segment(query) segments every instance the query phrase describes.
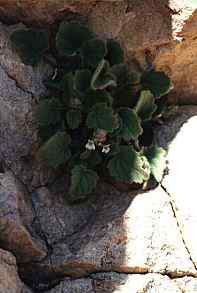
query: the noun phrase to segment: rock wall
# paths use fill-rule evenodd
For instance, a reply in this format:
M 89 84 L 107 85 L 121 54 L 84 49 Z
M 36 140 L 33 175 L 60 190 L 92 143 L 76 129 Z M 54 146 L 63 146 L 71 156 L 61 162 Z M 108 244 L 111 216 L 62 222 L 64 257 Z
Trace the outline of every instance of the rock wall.
M 52 74 L 52 68 L 43 62 L 37 69 L 24 65 L 10 46 L 9 38 L 10 32 L 16 27 L 0 24 L 0 121 L 0 242 L 0 260 L 0 293 L 36 293 L 40 292 L 55 293 L 131 293 L 154 292 L 191 293 L 197 292 L 197 239 L 195 234 L 197 221 L 196 212 L 196 169 L 197 162 L 195 154 L 197 146 L 195 136 L 197 125 L 197 107 L 184 107 L 156 130 L 155 135 L 158 144 L 169 149 L 168 159 L 169 163 L 169 172 L 160 186 L 148 192 L 134 193 L 122 193 L 104 184 L 89 201 L 72 207 L 66 203 L 66 194 L 67 178 L 39 165 L 34 159 L 33 155 L 38 143 L 36 125 L 33 114 L 36 101 L 46 90 L 43 83 L 45 77 Z M 85 15 L 90 24 L 102 36 L 116 37 L 126 49 L 128 61 L 132 67 L 133 58 L 139 56 L 140 66 L 147 66 L 147 60 L 154 61 L 156 67 L 169 71 L 175 83 L 173 99 L 179 95 L 180 101 L 195 102 L 195 77 L 189 84 L 189 79 L 196 66 L 195 50 L 196 46 L 196 12 L 186 23 L 180 34 L 180 28 L 184 21 L 180 22 L 179 15 L 170 9 L 178 8 L 165 6 L 163 1 L 148 1 L 144 2 L 130 1 L 91 1 L 92 5 L 88 3 L 89 10 L 85 9 L 87 2 L 65 1 L 18 1 L 18 6 L 14 8 L 15 0 L 9 1 L 0 0 L 0 14 L 5 17 L 8 13 L 13 21 L 21 20 L 41 24 L 54 22 L 59 17 L 59 9 L 56 15 L 55 5 L 65 4 L 71 18 L 80 14 Z M 28 2 L 35 6 L 41 13 L 29 15 L 30 11 L 26 9 Z M 172 35 L 171 21 L 174 17 L 179 24 Z M 181 44 L 173 39 L 180 36 L 184 38 Z M 140 24 L 141 12 L 143 8 L 143 30 Z M 51 9 L 45 16 L 43 12 L 50 4 Z M 188 15 L 190 10 L 183 8 L 181 13 Z M 109 17 L 103 17 L 106 10 Z M 136 36 L 137 30 L 141 41 Z
M 63 19 L 70 20 L 77 19 L 83 22 L 87 22 L 101 37 L 111 37 L 117 39 L 125 49 L 127 62 L 132 66 L 136 63 L 136 59 L 141 67 L 146 68 L 153 65 L 162 70 L 166 71 L 171 77 L 174 83 L 174 90 L 169 98 L 173 101 L 177 101 L 181 103 L 196 103 L 196 91 L 197 86 L 196 77 L 196 39 L 196 14 L 188 21 L 189 18 L 195 10 L 195 6 L 189 5 L 187 0 L 148 0 L 144 1 L 140 0 L 111 0 L 107 1 L 101 0 L 82 0 L 78 1 L 72 0 L 12 0 L 8 1 L 4 0 L 0 0 L 0 20 L 11 22 L 22 22 L 36 26 L 49 26 Z M 182 37 L 185 40 L 179 43 Z

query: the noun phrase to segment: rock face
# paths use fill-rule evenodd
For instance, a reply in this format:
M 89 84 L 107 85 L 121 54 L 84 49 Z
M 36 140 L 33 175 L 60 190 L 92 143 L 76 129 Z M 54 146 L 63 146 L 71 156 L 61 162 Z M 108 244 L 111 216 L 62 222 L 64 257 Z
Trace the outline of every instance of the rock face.
M 194 23 L 194 27 L 191 33 L 193 35 L 189 35 L 184 32 L 185 40 L 175 46 L 173 45 L 165 49 L 161 50 L 155 60 L 156 68 L 160 70 L 166 71 L 172 80 L 174 85 L 174 90 L 171 92 L 170 97 L 171 101 L 180 103 L 189 104 L 197 104 L 197 78 L 196 74 L 197 70 L 197 57 L 196 59 L 197 51 L 197 29 L 195 25 L 197 21 L 197 15 L 191 19 Z
M 32 210 L 29 196 L 22 185 L 16 180 L 10 172 L 4 174 L 0 174 L 0 239 L 1 247 L 8 250 L 12 252 L 16 255 L 17 261 L 23 263 L 33 261 L 40 260 L 45 257 L 46 253 L 41 246 L 30 234 L 32 224 L 34 220 L 33 210 Z
M 156 141 L 160 145 L 168 149 L 169 173 L 164 179 L 161 185 L 151 191 L 138 193 L 122 193 L 105 184 L 86 202 L 75 205 L 68 205 L 67 197 L 68 178 L 55 174 L 34 160 L 34 152 L 38 144 L 37 131 L 33 113 L 38 98 L 47 92 L 42 81 L 53 72 L 49 65 L 42 63 L 38 68 L 23 65 L 10 45 L 9 34 L 15 27 L 0 24 L 0 159 L 1 163 L 0 186 L 0 247 L 11 252 L 15 255 L 21 277 L 35 292 L 66 293 L 98 293 L 181 292 L 192 293 L 197 291 L 197 239 L 195 233 L 197 222 L 195 207 L 196 154 L 197 143 L 195 136 L 197 125 L 197 107 L 184 107 L 156 130 Z M 175 6 L 169 7 L 165 1 L 92 1 L 41 1 L 25 0 L 17 1 L 18 5 L 13 9 L 16 0 L 8 1 L 0 0 L 0 15 L 6 16 L 8 12 L 13 20 L 23 20 L 38 24 L 55 22 L 67 10 L 68 19 L 75 18 L 78 14 L 83 14 L 92 27 L 102 36 L 113 37 L 120 41 L 125 48 L 128 61 L 139 56 L 140 64 L 146 66 L 147 58 L 155 57 L 155 67 L 169 71 L 175 85 L 174 94 L 180 96 L 181 101 L 194 101 L 196 94 L 196 78 L 191 78 L 196 68 L 196 13 L 186 24 L 182 32 L 179 17 L 174 11 L 180 1 L 173 1 Z M 27 293 L 29 289 L 24 286 L 17 275 L 15 259 L 10 253 L 0 250 L 0 293 Z M 181 44 L 173 43 L 173 38 L 181 35 L 185 39 Z M 172 24 L 173 20 L 178 22 L 177 30 L 172 32 Z M 143 29 L 140 16 L 143 9 Z M 181 13 L 189 11 L 183 7 Z
M 149 68 L 155 59 L 154 65 L 159 69 L 166 71 L 171 77 L 174 83 L 175 88 L 171 96 L 172 101 L 177 100 L 181 103 L 185 103 L 196 102 L 196 45 L 196 16 L 194 16 L 188 21 L 189 17 L 197 6 L 191 5 L 185 0 L 155 0 L 137 1 L 129 0 L 113 1 L 91 0 L 61 0 L 57 1 L 53 0 L 46 1 L 38 0 L 11 0 L 13 1 L 0 0 L 0 19 L 15 22 L 20 21 L 37 26 L 44 26 L 55 23 L 63 19 L 70 20 L 79 20 L 88 24 L 99 36 L 117 39 L 125 49 L 126 60 L 133 66 L 136 65 L 136 60 L 142 68 Z M 178 40 L 180 36 L 185 38 L 186 42 L 179 44 Z M 193 39 L 187 40 L 192 35 Z M 140 16 L 143 10 L 143 17 Z M 183 26 L 186 21 L 186 27 Z
M 197 123 L 197 107 L 185 107 L 180 112 L 178 117 L 168 122 L 158 133 L 158 143 L 166 147 L 168 143 L 170 143 L 168 157 L 170 173 L 164 178 L 163 185 L 170 195 L 174 210 L 182 236 L 195 266 L 197 266 L 197 253 L 196 249 L 197 243 L 197 238 L 196 234 L 192 232 L 196 229 L 197 221 L 196 208 L 195 210 L 196 200 L 195 192 L 196 188 L 196 166 L 197 160 L 194 154 L 197 146 L 197 141 L 194 135 L 196 131 Z M 172 128 L 177 133 L 176 137 L 172 142 L 171 140 Z M 163 138 L 165 133 L 165 141 Z
M 46 92 L 43 82 L 52 72 L 51 66 L 43 63 L 39 66 L 35 68 L 22 64 L 20 59 L 16 53 L 12 50 L 9 38 L 10 33 L 17 27 L 11 25 L 9 28 L 1 24 L 0 25 L 0 101 L 1 105 L 0 110 L 0 161 L 3 161 L 4 165 L 12 170 L 17 177 L 20 173 L 20 179 L 31 189 L 35 186 L 39 186 L 47 182 L 54 172 L 41 166 L 33 159 L 32 154 L 36 147 L 38 141 L 36 127 L 34 120 L 34 109 L 38 98 Z
M 78 1 L 72 0 L 58 0 L 60 1 L 52 0 L 45 1 L 39 0 L 19 0 L 21 1 L 14 0 L 10 1 L 0 0 L 0 15 L 4 21 L 8 21 L 8 20 L 13 22 L 22 21 L 32 24 L 42 25 L 45 24 L 50 24 L 59 19 L 63 17 L 65 14 L 80 13 L 83 15 L 87 15 L 87 14 L 93 6 L 98 0 L 82 0 Z
M 3 293 L 31 293 L 32 291 L 25 286 L 20 280 L 17 271 L 16 261 L 13 255 L 10 253 L 1 249 L 0 250 L 0 292 Z
M 69 207 L 64 202 L 63 191 L 56 189 L 63 184 L 57 183 L 47 188 L 38 189 L 32 198 L 36 204 L 37 216 L 40 220 L 41 227 L 52 248 L 50 259 L 46 260 L 33 269 L 36 273 L 48 270 L 48 277 L 54 276 L 58 277 L 69 276 L 81 278 L 77 280 L 67 278 L 52 290 L 51 293 L 60 292 L 115 292 L 119 293 L 128 292 L 195 292 L 197 284 L 196 257 L 196 237 L 194 232 L 196 228 L 195 197 L 195 170 L 191 170 L 191 166 L 196 166 L 194 155 L 196 145 L 193 139 L 195 130 L 197 126 L 197 107 L 183 107 L 172 118 L 156 131 L 157 142 L 162 146 L 169 149 L 169 174 L 165 178 L 161 187 L 149 192 L 140 194 L 121 194 L 114 190 L 105 188 L 93 199 L 89 203 L 92 209 L 86 204 L 87 213 L 82 212 L 85 206 Z M 68 228 L 66 215 L 71 219 L 71 224 Z M 54 224 L 55 217 L 57 230 L 51 228 Z M 112 271 L 119 272 L 119 274 L 111 273 Z M 48 221 L 41 220 L 47 217 Z M 100 275 L 99 271 L 106 272 Z M 172 281 L 169 276 L 173 277 Z
M 45 261 L 46 268 L 44 271 L 48 269 L 60 275 L 67 275 L 79 277 L 98 271 L 113 271 L 129 273 L 140 273 L 155 272 L 165 274 L 169 274 L 173 276 L 196 275 L 196 271 L 180 236 L 170 203 L 169 198 L 165 192 L 160 187 L 154 191 L 137 195 L 132 199 L 133 195 L 121 194 L 114 190 L 110 192 L 104 189 L 102 194 L 97 194 L 100 200 L 82 206 L 72 207 L 67 206 L 62 197 L 63 193 L 59 194 L 55 193 L 51 194 L 45 189 L 39 190 L 35 199 L 36 205 L 37 217 L 40 219 L 41 229 L 45 234 L 47 241 L 52 247 L 52 252 L 49 256 L 49 259 Z M 171 231 L 165 224 L 167 218 Z M 41 265 L 43 269 L 44 261 Z
M 47 293 L 76 293 L 81 292 L 94 293 L 137 293 L 146 292 L 153 293 L 157 292 L 161 293 L 170 292 L 175 293 L 179 293 L 183 292 L 178 286 L 175 282 L 171 281 L 169 277 L 156 274 L 150 274 L 142 275 L 138 274 L 128 275 L 113 273 L 102 273 L 98 274 L 93 274 L 90 278 L 77 280 L 76 281 L 68 280 L 62 283 Z

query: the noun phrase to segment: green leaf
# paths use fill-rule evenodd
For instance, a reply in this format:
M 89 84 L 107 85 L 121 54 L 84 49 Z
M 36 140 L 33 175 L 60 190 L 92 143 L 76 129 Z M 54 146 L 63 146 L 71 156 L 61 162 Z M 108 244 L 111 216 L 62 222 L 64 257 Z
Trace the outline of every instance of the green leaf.
M 92 107 L 91 111 L 88 115 L 87 120 L 87 124 L 88 128 L 99 129 L 103 129 L 107 131 L 108 132 L 113 132 L 114 129 L 118 128 L 118 118 L 111 107 L 108 107 L 106 103 L 97 103 L 96 105 Z
M 56 47 L 58 51 L 58 53 L 62 56 L 71 56 L 75 54 L 80 49 L 84 42 L 88 41 L 89 40 L 94 37 L 93 33 L 89 31 L 88 27 L 83 26 L 78 23 L 72 22 L 70 23 L 66 22 L 62 22 L 59 27 L 58 34 L 57 32 L 56 39 Z
M 84 70 L 80 70 L 76 71 L 75 75 L 75 79 L 74 84 L 75 88 L 79 93 L 83 93 L 87 92 L 87 91 L 90 87 L 91 80 L 92 76 L 91 72 L 87 69 L 82 69 Z
M 96 166 L 102 163 L 102 157 L 98 151 L 89 151 L 88 150 L 84 151 L 81 155 L 80 158 L 86 162 L 88 167 L 94 168 Z
M 77 109 L 73 109 L 69 110 L 66 114 L 66 118 L 68 125 L 70 129 L 74 129 L 78 128 L 81 122 L 82 118 L 81 111 Z
M 72 169 L 71 184 L 70 190 L 69 192 L 72 198 L 76 200 L 78 199 L 82 199 L 92 192 L 95 189 L 99 178 L 96 172 L 87 168 L 86 166 L 82 165 L 77 165 Z
M 150 176 L 150 167 L 148 162 L 146 158 L 139 153 L 138 153 L 134 150 L 132 146 L 120 146 L 120 150 L 118 154 L 113 157 L 109 162 L 107 166 L 111 176 L 117 180 L 128 182 L 143 183 L 143 182 L 148 180 Z
M 157 107 L 155 103 L 155 99 L 153 95 L 149 90 L 146 90 L 141 92 L 139 99 L 135 107 L 135 110 L 140 117 L 143 121 L 146 121 L 151 119 L 153 114 L 157 109 Z
M 125 64 L 119 64 L 112 66 L 110 70 L 110 72 L 114 75 L 115 75 L 117 82 L 117 86 L 119 87 L 124 85 L 130 83 L 130 74 L 128 66 Z
M 104 60 L 102 60 L 99 64 L 94 73 L 92 79 L 91 83 L 91 87 L 96 90 L 98 90 L 96 89 L 102 90 L 110 86 L 116 87 L 115 86 L 117 85 L 116 81 L 116 77 L 111 73 L 109 71 L 109 63 Z
M 103 60 L 107 52 L 106 46 L 105 42 L 99 39 L 95 38 L 95 39 L 90 40 L 83 44 L 81 51 L 82 58 L 84 62 L 85 66 L 96 68 L 99 63 Z
M 85 95 L 83 103 L 84 107 L 84 111 L 89 112 L 92 107 L 97 103 L 105 103 L 109 106 L 112 106 L 113 102 L 113 99 L 109 92 L 108 92 L 105 90 L 97 90 L 97 91 L 90 89 Z
M 40 138 L 42 143 L 43 143 L 50 139 L 50 137 L 54 135 L 55 133 L 61 129 L 61 123 L 58 123 L 58 124 L 42 126 L 39 126 L 38 132 L 39 138 Z
M 129 141 L 132 139 L 135 140 L 139 137 L 138 136 L 142 134 L 143 130 L 141 126 L 140 120 L 135 111 L 129 108 L 121 108 L 119 112 L 119 114 L 121 118 L 123 123 L 121 133 L 120 131 L 120 135 L 124 140 Z
M 21 30 L 16 30 L 11 34 L 10 38 L 13 45 L 18 52 L 24 64 L 34 66 L 38 64 L 41 60 L 43 53 L 47 50 L 49 45 L 48 34 L 47 32 L 42 30 L 26 29 L 19 29 Z
M 64 74 L 61 78 L 59 77 L 53 80 L 49 80 L 45 81 L 45 85 L 50 89 L 55 90 L 57 90 L 61 92 L 64 92 L 69 99 L 70 99 L 73 94 L 74 91 L 73 86 L 74 86 L 73 83 L 74 77 L 71 71 L 70 73 L 68 73 Z
M 59 100 L 55 98 L 51 98 L 53 99 L 45 99 L 40 101 L 37 109 L 36 116 L 37 121 L 40 126 L 45 126 L 57 124 L 61 119 L 61 108 L 62 106 Z
M 172 83 L 168 76 L 164 73 L 165 72 L 150 70 L 152 71 L 147 72 L 143 75 L 141 80 L 143 88 L 145 89 L 149 89 L 154 95 L 156 97 L 160 97 L 167 94 L 172 88 Z
M 48 80 L 44 82 L 45 86 L 49 88 L 50 89 L 54 89 L 59 91 L 63 91 L 64 85 L 64 84 L 63 80 L 58 79 L 50 80 L 52 79 Z
M 59 167 L 59 166 L 64 164 L 71 156 L 71 151 L 70 153 L 69 145 L 71 141 L 70 136 L 65 132 L 58 132 L 49 139 L 39 150 L 37 155 L 39 159 L 40 159 L 47 163 L 48 166 L 55 168 Z
M 121 47 L 120 48 L 120 44 L 112 39 L 108 39 L 107 42 L 107 49 L 108 53 L 106 57 L 107 60 L 109 61 L 110 65 L 113 65 L 122 63 L 124 60 L 124 53 Z
M 156 146 L 151 146 L 145 153 L 145 154 L 150 164 L 151 170 L 152 175 L 153 175 L 157 182 L 161 182 L 166 165 L 166 152 L 163 148 Z

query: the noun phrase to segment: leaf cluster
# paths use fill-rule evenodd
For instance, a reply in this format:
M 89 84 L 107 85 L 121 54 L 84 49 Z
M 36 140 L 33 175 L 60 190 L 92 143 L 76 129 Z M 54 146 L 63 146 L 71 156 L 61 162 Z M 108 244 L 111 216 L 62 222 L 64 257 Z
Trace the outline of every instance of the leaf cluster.
M 50 96 L 41 99 L 37 108 L 36 117 L 39 127 L 39 132 L 42 142 L 37 157 L 54 169 L 66 166 L 71 176 L 71 183 L 69 195 L 70 200 L 74 201 L 85 198 L 94 191 L 100 177 L 109 176 L 118 181 L 143 184 L 149 181 L 153 176 L 157 182 L 161 181 L 165 164 L 165 151 L 153 144 L 152 130 L 157 121 L 161 118 L 166 99 L 165 95 L 169 92 L 172 87 L 171 81 L 165 73 L 153 70 L 145 72 L 139 72 L 128 68 L 124 61 L 124 53 L 119 43 L 115 39 L 104 40 L 99 38 L 87 27 L 75 22 L 62 22 L 59 27 L 55 39 L 51 43 L 55 45 L 53 58 L 57 60 L 56 74 L 46 84 L 50 91 Z M 30 29 L 15 31 L 11 36 L 11 41 L 19 53 L 24 63 L 35 66 L 49 50 L 49 37 L 46 32 Z

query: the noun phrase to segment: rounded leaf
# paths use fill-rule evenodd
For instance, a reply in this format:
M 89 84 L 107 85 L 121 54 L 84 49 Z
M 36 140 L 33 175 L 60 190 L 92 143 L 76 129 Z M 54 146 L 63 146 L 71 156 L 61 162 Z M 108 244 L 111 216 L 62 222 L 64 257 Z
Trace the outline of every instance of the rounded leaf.
M 92 192 L 95 188 L 97 184 L 99 178 L 96 172 L 90 169 L 83 165 L 76 165 L 72 170 L 71 181 L 71 185 L 69 193 L 70 193 L 72 201 L 73 200 L 82 199 Z
M 148 160 L 150 164 L 151 170 L 152 175 L 153 175 L 157 182 L 161 182 L 166 165 L 166 151 L 162 148 L 157 146 L 153 146 L 149 148 L 148 148 L 145 153 Z
M 91 111 L 88 115 L 87 120 L 87 124 L 88 128 L 97 129 L 102 129 L 107 131 L 108 132 L 113 132 L 114 129 L 118 128 L 118 123 L 119 121 L 117 116 L 114 112 L 112 108 L 107 106 L 107 104 L 103 103 L 99 103 L 92 107 Z
M 57 124 L 61 119 L 61 104 L 59 100 L 55 98 L 51 98 L 53 99 L 44 99 L 40 101 L 36 112 L 36 118 L 40 126 L 45 126 Z
M 152 70 L 148 72 L 147 72 L 143 75 L 141 79 L 142 85 L 144 89 L 148 89 L 153 93 L 155 97 L 160 97 L 168 93 L 172 88 L 172 83 L 170 79 L 165 73 L 161 71 L 156 71 Z
M 109 62 L 112 67 L 113 65 L 123 63 L 124 59 L 124 52 L 121 47 L 119 43 L 116 41 L 112 39 L 108 39 L 107 42 L 107 53 L 108 51 L 106 58 Z
M 80 70 L 76 71 L 75 76 L 74 85 L 76 90 L 80 93 L 85 93 L 90 87 L 91 80 L 92 76 L 91 72 L 87 69 L 82 69 L 84 70 Z
M 74 129 L 78 128 L 81 122 L 82 118 L 81 111 L 77 109 L 73 109 L 69 110 L 66 114 L 66 118 L 68 125 L 70 129 Z
M 140 184 L 149 179 L 150 175 L 150 167 L 148 162 L 146 158 L 139 153 L 134 150 L 132 146 L 120 146 L 120 151 L 109 161 L 108 166 L 107 166 L 111 176 L 117 180 L 119 181 L 140 183 Z
M 78 23 L 72 22 L 70 23 L 66 22 L 62 22 L 59 27 L 58 34 L 57 32 L 56 39 L 56 47 L 58 51 L 58 53 L 62 56 L 71 56 L 75 54 L 80 49 L 84 42 L 88 41 L 89 40 L 94 36 L 92 32 L 90 32 L 88 28 Z
M 71 154 L 69 147 L 69 145 L 71 141 L 70 136 L 65 132 L 58 132 L 50 138 L 39 150 L 37 156 L 40 159 L 44 161 L 47 165 L 51 167 L 56 168 L 63 164 L 70 158 Z
M 153 95 L 150 90 L 146 90 L 141 92 L 139 99 L 135 107 L 135 110 L 139 116 L 142 120 L 146 121 L 151 119 L 153 114 L 157 109 L 157 105 L 155 103 L 155 99 Z
M 21 30 L 16 30 L 11 34 L 10 38 L 13 45 L 15 47 L 19 54 L 24 64 L 31 65 L 33 66 L 38 64 L 40 61 L 44 52 L 48 49 L 49 43 L 48 33 L 47 32 L 43 30 L 27 29 L 19 29 Z
M 81 49 L 81 53 L 83 60 L 83 61 L 86 66 L 95 68 L 101 61 L 105 56 L 107 52 L 106 45 L 106 44 L 103 40 L 96 38 L 94 39 L 92 39 L 83 44 L 82 48 Z
M 110 86 L 116 87 L 117 83 L 116 82 L 116 78 L 109 70 L 109 64 L 107 61 L 103 60 L 102 60 L 97 67 L 94 73 L 92 78 L 91 85 L 92 89 L 97 90 L 101 90 L 105 89 Z
M 129 141 L 132 139 L 135 140 L 142 134 L 143 130 L 141 126 L 141 122 L 139 117 L 138 116 L 135 111 L 129 108 L 121 108 L 119 112 L 122 122 L 122 128 L 119 135 L 124 139 L 124 140 Z
M 113 99 L 109 92 L 108 92 L 105 90 L 94 90 L 90 89 L 85 95 L 83 103 L 84 107 L 84 111 L 89 112 L 92 107 L 97 103 L 105 103 L 109 106 L 112 106 L 113 102 Z

